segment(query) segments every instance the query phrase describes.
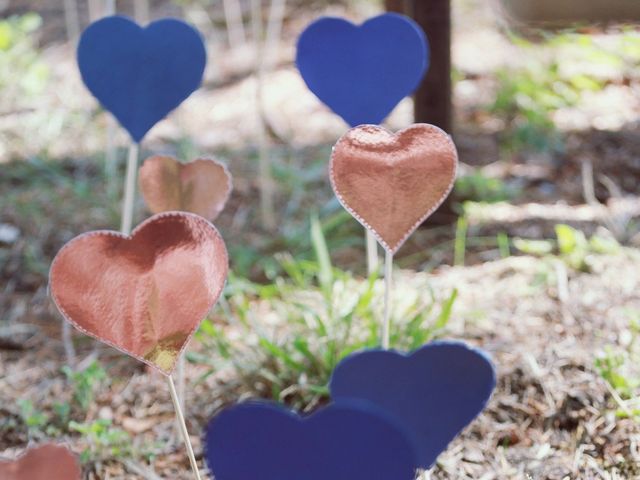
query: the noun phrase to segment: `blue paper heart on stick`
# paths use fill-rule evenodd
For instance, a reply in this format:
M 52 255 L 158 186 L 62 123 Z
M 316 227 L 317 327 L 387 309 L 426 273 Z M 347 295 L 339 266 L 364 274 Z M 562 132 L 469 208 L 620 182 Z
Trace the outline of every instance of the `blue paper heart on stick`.
M 366 401 L 395 417 L 411 434 L 417 449 L 419 467 L 427 469 L 433 465 L 437 457 L 447 446 L 485 407 L 495 387 L 496 380 L 494 368 L 486 354 L 461 342 L 440 341 L 428 344 L 408 355 L 392 351 L 373 350 L 356 353 L 344 359 L 334 370 L 330 383 L 332 399 L 336 402 L 357 400 Z
M 128 18 L 120 16 L 110 16 L 95 22 L 83 32 L 78 46 L 77 57 L 82 78 L 87 87 L 105 108 L 113 114 L 135 141 L 139 142 L 153 126 L 175 108 L 200 86 L 206 63 L 206 50 L 199 32 L 184 22 L 174 19 L 164 19 L 156 21 L 142 28 Z
M 415 473 L 415 451 L 406 433 L 382 412 L 378 412 L 374 407 L 354 404 L 330 405 L 304 419 L 280 406 L 269 403 L 246 403 L 227 408 L 211 421 L 207 429 L 205 451 L 208 466 L 217 480 L 413 480 Z
M 418 86 L 428 67 L 428 45 L 423 30 L 408 17 L 390 13 L 371 18 L 359 27 L 343 19 L 325 16 L 311 24 L 301 35 L 298 42 L 296 63 L 301 74 L 310 90 L 324 103 L 353 127 L 363 124 L 379 124 L 386 118 L 402 99 L 413 92 Z

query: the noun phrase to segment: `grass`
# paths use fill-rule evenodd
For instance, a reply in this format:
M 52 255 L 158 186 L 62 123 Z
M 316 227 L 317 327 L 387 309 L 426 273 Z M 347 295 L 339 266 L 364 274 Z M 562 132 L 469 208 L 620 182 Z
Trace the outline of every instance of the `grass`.
M 583 232 L 565 224 L 559 224 L 555 226 L 556 240 L 543 240 L 515 238 L 513 242 L 516 249 L 523 253 L 535 256 L 546 257 L 555 253 L 560 260 L 573 269 L 586 272 L 590 270 L 590 256 L 597 254 L 617 254 L 620 250 L 621 246 L 612 236 L 608 236 L 597 233 L 587 238 Z
M 71 421 L 69 424 L 69 429 L 80 434 L 89 445 L 80 455 L 80 460 L 84 463 L 135 457 L 135 453 L 131 437 L 127 432 L 112 425 L 112 421 L 108 419 L 98 419 L 94 421 L 86 423 L 82 423 Z
M 191 362 L 207 366 L 205 377 L 223 370 L 232 370 L 234 379 L 242 384 L 241 390 L 247 395 L 274 399 L 306 412 L 325 402 L 328 397 L 327 385 L 331 372 L 340 360 L 354 351 L 379 346 L 383 290 L 383 284 L 376 274 L 362 280 L 332 265 L 324 232 L 317 217 L 312 217 L 310 236 L 315 256 L 315 260 L 297 260 L 286 254 L 278 257 L 283 273 L 272 284 L 262 285 L 231 275 L 222 304 L 223 316 L 205 321 L 196 336 L 205 348 L 200 352 L 190 352 L 187 357 Z M 433 291 L 428 302 L 415 291 L 397 288 L 394 292 L 392 314 L 391 347 L 410 351 L 444 333 L 458 292 L 454 290 L 438 301 Z M 231 320 L 220 326 L 221 317 Z
M 507 201 L 517 197 L 520 192 L 515 188 L 508 185 L 501 179 L 485 175 L 481 170 L 477 170 L 470 173 L 459 176 L 456 180 L 455 187 L 455 197 L 461 201 L 471 201 L 492 203 L 496 202 Z
M 110 418 L 95 418 L 95 394 L 110 381 L 106 372 L 100 364 L 94 361 L 85 368 L 74 370 L 67 366 L 61 367 L 65 380 L 64 394 L 56 401 L 49 400 L 36 403 L 30 399 L 19 400 L 17 404 L 21 425 L 9 422 L 0 425 L 0 434 L 24 428 L 30 441 L 38 442 L 47 439 L 67 439 L 78 435 L 83 438 L 79 443 L 83 448 L 80 454 L 80 460 L 85 464 L 95 464 L 101 462 L 153 456 L 154 452 L 160 451 L 161 447 L 153 442 L 134 442 L 134 438 L 126 431 L 114 425 Z
M 629 311 L 629 328 L 619 338 L 617 344 L 608 346 L 601 351 L 594 362 L 597 371 L 609 386 L 611 395 L 616 403 L 615 412 L 617 416 L 625 418 L 630 417 L 640 421 L 640 371 L 638 367 L 640 363 L 640 344 L 638 340 L 640 335 L 640 313 L 636 311 Z
M 517 36 L 510 37 L 513 43 L 527 59 L 526 63 L 515 63 L 496 72 L 497 88 L 495 99 L 489 107 L 489 112 L 504 121 L 505 127 L 502 137 L 502 147 L 510 153 L 531 152 L 559 153 L 564 150 L 564 135 L 555 128 L 553 114 L 561 108 L 575 106 L 584 101 L 585 94 L 603 89 L 611 79 L 601 73 L 613 70 L 624 75 L 634 70 L 640 58 L 640 40 L 636 32 L 630 29 L 617 37 L 615 42 L 601 43 L 591 35 L 568 32 L 548 36 L 536 43 Z

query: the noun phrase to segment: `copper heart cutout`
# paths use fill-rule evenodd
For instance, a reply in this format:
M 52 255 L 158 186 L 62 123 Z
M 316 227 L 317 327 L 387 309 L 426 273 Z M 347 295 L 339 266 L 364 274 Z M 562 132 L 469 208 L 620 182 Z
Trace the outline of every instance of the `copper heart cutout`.
M 185 211 L 197 214 L 211 221 L 215 219 L 224 208 L 232 189 L 232 181 L 230 173 L 222 163 L 211 159 L 198 159 L 192 162 L 185 164 L 170 156 L 153 156 L 145 160 L 139 171 L 139 185 L 146 204 L 152 213 L 159 213 L 167 211 Z
M 42 446 L 30 449 L 25 453 L 13 461 L 0 461 L 0 479 L 5 480 L 81 480 L 81 469 L 79 464 L 75 455 L 65 447 L 52 444 L 42 445 Z
M 449 135 L 437 127 L 426 124 L 416 124 L 395 134 L 375 125 L 363 125 L 350 130 L 335 144 L 331 158 L 330 175 L 332 187 L 341 204 L 366 228 L 372 231 L 384 248 L 391 254 L 395 253 L 415 230 L 444 200 L 452 189 L 455 180 L 457 167 L 457 151 Z
M 179 356 L 193 334 L 220 296 L 228 274 L 228 258 L 224 241 L 213 225 L 201 217 L 186 212 L 170 212 L 151 217 L 136 228 L 130 237 L 111 231 L 90 232 L 74 238 L 59 251 L 52 264 L 49 278 L 52 297 L 61 314 L 79 330 L 132 356 L 156 368 L 167 375 L 171 373 Z

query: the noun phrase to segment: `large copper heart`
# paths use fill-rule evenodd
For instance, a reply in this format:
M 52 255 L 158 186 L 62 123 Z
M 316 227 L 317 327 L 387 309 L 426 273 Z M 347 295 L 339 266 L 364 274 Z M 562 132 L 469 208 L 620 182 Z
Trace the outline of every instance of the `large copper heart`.
M 230 195 L 232 188 L 231 176 L 227 169 L 222 163 L 209 159 L 198 159 L 187 164 L 183 164 L 173 157 L 165 156 L 152 156 L 145 161 L 139 171 L 139 185 L 146 204 L 152 213 L 159 213 L 167 211 L 185 211 L 197 214 L 212 221 L 218 216 L 223 209 Z
M 331 184 L 338 199 L 350 213 L 376 236 L 384 248 L 390 253 L 395 253 L 410 235 L 444 200 L 452 189 L 457 169 L 457 152 L 450 136 L 437 127 L 426 124 L 416 124 L 395 134 L 377 126 L 365 125 L 351 129 L 335 145 L 332 153 L 330 171 Z
M 30 449 L 20 457 L 13 461 L 0 461 L 0 479 L 5 480 L 81 480 L 81 469 L 76 456 L 65 447 L 51 444 L 47 444 L 39 447 Z
M 228 264 L 227 251 L 223 240 L 213 225 L 201 217 L 186 212 L 170 212 L 152 217 L 136 228 L 130 237 L 111 231 L 90 232 L 76 237 L 63 247 L 53 261 L 50 272 L 50 287 L 53 300 L 64 317 L 80 330 L 168 374 L 172 372 L 178 357 L 199 325 L 220 296 L 227 276 Z

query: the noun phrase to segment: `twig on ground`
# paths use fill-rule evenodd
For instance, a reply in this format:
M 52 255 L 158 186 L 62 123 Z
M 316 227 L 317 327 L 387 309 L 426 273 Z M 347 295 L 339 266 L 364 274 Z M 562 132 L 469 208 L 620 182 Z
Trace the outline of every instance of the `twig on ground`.
M 130 472 L 141 476 L 147 480 L 161 480 L 161 478 L 151 469 L 137 462 L 130 460 L 124 460 L 123 464 Z

